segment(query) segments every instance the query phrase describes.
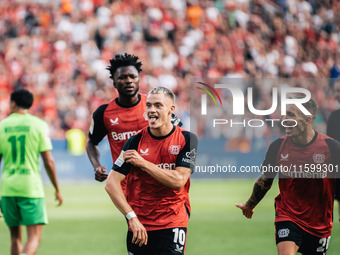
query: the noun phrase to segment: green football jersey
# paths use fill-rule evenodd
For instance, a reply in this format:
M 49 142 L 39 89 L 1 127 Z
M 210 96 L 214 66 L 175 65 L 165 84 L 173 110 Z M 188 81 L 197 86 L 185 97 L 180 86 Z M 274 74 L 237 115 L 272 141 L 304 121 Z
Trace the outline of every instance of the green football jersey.
M 4 166 L 2 172 L 0 195 L 3 196 L 13 196 L 35 198 L 44 197 L 44 193 L 39 164 L 39 156 L 41 152 L 47 151 L 52 149 L 52 145 L 50 137 L 47 123 L 35 116 L 28 114 L 20 114 L 14 113 L 0 122 L 0 153 L 2 156 L 4 162 Z

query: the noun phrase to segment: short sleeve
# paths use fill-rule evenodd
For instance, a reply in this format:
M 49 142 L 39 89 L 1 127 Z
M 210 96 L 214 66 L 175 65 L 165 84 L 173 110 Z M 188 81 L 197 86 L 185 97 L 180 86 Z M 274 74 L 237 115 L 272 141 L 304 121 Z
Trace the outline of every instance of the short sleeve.
M 40 128 L 40 141 L 39 148 L 40 152 L 48 151 L 52 150 L 52 144 L 50 136 L 49 129 L 47 123 L 43 122 L 43 123 Z
M 120 154 L 116 160 L 112 168 L 114 170 L 124 175 L 126 175 L 128 174 L 130 170 L 132 165 L 130 163 L 126 163 L 123 156 L 125 151 L 132 149 L 138 150 L 138 145 L 140 141 L 142 134 L 140 133 L 137 134 L 129 138 L 125 143 L 122 149 Z
M 195 167 L 195 163 L 198 145 L 198 140 L 196 135 L 188 131 L 182 131 L 183 136 L 184 134 L 185 140 L 185 144 L 184 146 L 178 155 L 176 161 L 176 167 L 184 167 L 189 168 L 193 171 Z
M 104 113 L 108 105 L 109 104 L 104 104 L 97 108 L 97 109 L 93 114 L 90 128 L 88 136 L 91 141 L 96 145 L 106 136 L 108 132 L 104 124 Z
M 273 166 L 272 167 L 276 166 L 276 161 L 277 155 L 279 152 L 283 140 L 284 139 L 280 138 L 271 143 L 266 154 L 266 156 L 261 166 L 261 171 L 262 171 L 264 175 L 268 178 L 275 178 L 275 177 L 277 173 L 276 171 L 264 171 L 264 169 L 262 166 L 265 166 L 267 170 L 268 169 L 274 169 L 269 166 Z

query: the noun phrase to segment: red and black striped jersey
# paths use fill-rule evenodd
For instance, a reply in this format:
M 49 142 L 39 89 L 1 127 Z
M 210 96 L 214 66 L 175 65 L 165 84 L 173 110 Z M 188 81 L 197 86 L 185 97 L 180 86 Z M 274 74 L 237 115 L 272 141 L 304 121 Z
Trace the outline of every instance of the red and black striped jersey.
M 191 209 L 190 205 L 189 196 L 190 178 L 181 190 L 177 191 L 160 183 L 150 175 L 142 170 L 124 161 L 120 155 L 113 167 L 114 170 L 128 176 L 126 194 L 128 202 L 138 216 L 139 220 L 143 224 L 147 231 L 178 227 L 187 227 L 188 222 Z M 140 132 L 129 139 L 124 146 L 121 155 L 127 150 L 134 149 L 145 159 L 155 164 L 160 168 L 171 171 L 178 167 L 185 167 L 193 170 L 195 161 L 197 146 L 197 136 L 177 126 L 174 126 L 172 130 L 168 135 L 161 137 L 156 137 L 152 135 L 148 127 L 144 128 Z
M 278 169 L 280 169 L 279 180 L 279 195 L 275 198 L 276 222 L 285 221 L 292 221 L 303 229 L 309 233 L 319 237 L 326 237 L 331 234 L 333 217 L 333 210 L 335 187 L 335 180 L 338 170 L 340 162 L 340 143 L 337 141 L 323 134 L 315 132 L 315 135 L 311 142 L 305 145 L 298 145 L 293 143 L 292 139 L 286 136 L 280 138 L 272 143 L 269 148 L 265 159 L 262 165 L 262 169 L 270 169 L 270 166 L 281 166 L 275 171 L 263 171 L 267 177 L 274 177 Z

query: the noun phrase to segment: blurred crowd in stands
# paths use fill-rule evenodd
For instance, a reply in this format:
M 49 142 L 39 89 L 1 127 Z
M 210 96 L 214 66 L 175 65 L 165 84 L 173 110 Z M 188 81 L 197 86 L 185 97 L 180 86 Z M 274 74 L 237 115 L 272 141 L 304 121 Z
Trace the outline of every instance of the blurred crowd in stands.
M 0 3 L 0 120 L 7 116 L 9 109 L 9 94 L 14 88 L 23 87 L 33 91 L 35 98 L 35 102 L 32 113 L 44 119 L 50 124 L 53 139 L 63 139 L 67 130 L 75 128 L 87 133 L 90 124 L 92 113 L 98 106 L 117 96 L 106 68 L 114 54 L 126 52 L 139 56 L 143 63 L 141 75 L 141 92 L 145 93 L 155 86 L 161 85 L 171 88 L 177 95 L 177 113 L 188 128 L 190 103 L 190 78 L 254 78 L 258 79 L 277 78 L 315 78 L 308 88 L 321 107 L 317 122 L 322 126 L 331 111 L 337 108 L 336 102 L 332 97 L 332 82 L 323 81 L 340 77 L 340 33 L 339 29 L 340 17 L 340 2 L 328 0 L 320 1 L 312 0 L 154 0 L 7 0 Z M 268 97 L 268 87 L 257 83 L 258 104 L 268 108 L 262 99 Z M 196 125 L 196 132 L 200 135 L 205 133 L 204 125 Z M 269 128 L 262 134 L 272 134 Z

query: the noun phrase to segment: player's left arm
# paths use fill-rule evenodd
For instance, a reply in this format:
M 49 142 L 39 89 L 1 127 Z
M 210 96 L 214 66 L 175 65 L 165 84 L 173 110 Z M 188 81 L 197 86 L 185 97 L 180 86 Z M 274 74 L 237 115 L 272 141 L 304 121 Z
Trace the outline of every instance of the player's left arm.
M 274 179 L 277 173 L 269 171 L 270 172 L 265 172 L 263 168 L 261 167 L 261 169 L 263 172 L 259 178 L 255 182 L 252 193 L 246 203 L 236 203 L 235 206 L 241 209 L 244 216 L 250 219 L 254 213 L 254 209 L 264 197 L 271 187 Z M 274 166 L 276 165 L 276 156 L 283 140 L 282 139 L 278 139 L 272 143 L 268 149 L 265 159 L 261 166 Z
M 189 178 L 192 169 L 185 167 L 177 167 L 173 170 L 168 170 L 160 168 L 152 162 L 146 160 L 135 150 L 127 150 L 124 154 L 125 163 L 129 163 L 137 167 L 151 175 L 151 176 L 164 185 L 178 191 L 185 185 Z
M 274 179 L 273 178 L 269 178 L 262 174 L 256 181 L 253 188 L 253 191 L 250 197 L 246 203 L 237 203 L 236 206 L 237 207 L 241 209 L 244 216 L 250 219 L 254 213 L 254 209 L 257 205 L 264 197 L 268 191 L 271 187 Z
M 164 185 L 178 191 L 186 184 L 194 168 L 197 148 L 198 144 L 197 136 L 187 131 L 181 131 L 185 138 L 185 144 L 177 156 L 176 162 L 176 166 L 174 170 L 169 170 L 160 168 L 152 162 L 146 160 L 135 150 L 127 150 L 124 154 L 124 158 L 126 162 L 131 164 L 141 169 L 149 174 L 158 181 Z

